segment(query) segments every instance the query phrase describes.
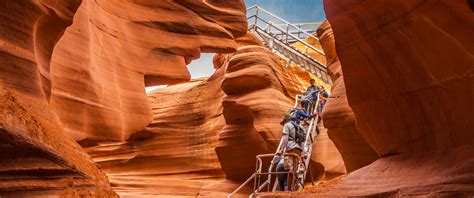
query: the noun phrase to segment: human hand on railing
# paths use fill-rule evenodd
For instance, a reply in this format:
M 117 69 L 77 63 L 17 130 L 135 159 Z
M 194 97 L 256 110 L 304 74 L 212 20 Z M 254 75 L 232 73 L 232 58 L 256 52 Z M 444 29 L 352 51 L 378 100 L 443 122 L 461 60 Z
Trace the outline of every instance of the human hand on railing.
M 310 125 L 310 123 L 308 119 L 304 119 L 304 121 L 306 125 Z
M 275 155 L 280 155 L 280 157 L 283 153 L 283 151 L 282 150 L 278 151 Z
M 280 155 L 282 154 L 278 153 L 273 157 L 272 162 L 272 164 L 276 164 L 280 161 L 282 156 Z

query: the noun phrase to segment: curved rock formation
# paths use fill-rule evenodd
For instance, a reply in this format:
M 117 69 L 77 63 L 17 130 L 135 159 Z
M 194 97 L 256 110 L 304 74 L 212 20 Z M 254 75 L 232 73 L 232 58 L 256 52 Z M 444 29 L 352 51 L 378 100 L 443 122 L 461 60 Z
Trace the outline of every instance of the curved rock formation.
M 144 130 L 133 134 L 125 141 L 108 141 L 94 142 L 85 149 L 107 174 L 114 188 L 121 196 L 131 197 L 149 194 L 167 196 L 224 196 L 238 187 L 254 170 L 256 154 L 273 152 L 281 134 L 281 127 L 279 123 L 287 109 L 292 106 L 293 97 L 302 90 L 310 77 L 308 73 L 297 67 L 284 68 L 277 57 L 261 44 L 252 33 L 236 40 L 240 46 L 237 52 L 232 54 L 217 54 L 214 58 L 215 73 L 209 78 L 170 86 L 153 91 L 148 97 L 152 108 L 153 120 Z M 312 166 L 315 178 L 322 176 L 325 169 L 330 174 L 339 174 L 343 164 L 336 149 L 327 136 L 318 136 L 315 155 L 314 153 Z M 248 193 L 251 189 L 247 187 L 238 193 Z M 334 151 L 330 157 L 325 151 Z
M 375 161 L 378 157 L 374 151 L 361 136 L 357 130 L 355 117 L 353 112 L 348 103 L 345 89 L 343 73 L 341 68 L 341 64 L 336 53 L 335 42 L 333 32 L 328 21 L 325 20 L 316 31 L 325 53 L 327 61 L 327 67 L 333 83 L 331 90 L 331 98 L 327 103 L 323 111 L 322 116 L 324 123 L 324 127 L 328 128 L 328 135 L 337 147 L 343 158 L 345 166 L 348 172 L 356 170 Z
M 474 121 L 472 116 L 474 96 L 473 68 L 474 62 L 474 36 L 474 18 L 468 1 L 451 1 L 447 0 L 433 1 L 354 1 L 325 1 L 325 9 L 336 39 L 336 50 L 342 66 L 349 105 L 354 112 L 358 131 L 369 144 L 382 158 L 369 165 L 327 185 L 325 195 L 366 196 L 461 196 L 465 197 L 474 195 L 474 167 L 472 151 L 474 151 Z
M 268 49 L 262 45 L 254 35 L 250 34 L 248 36 L 236 40 L 243 45 L 238 48 L 237 52 L 222 63 L 228 67 L 222 83 L 222 89 L 226 94 L 222 103 L 226 125 L 219 135 L 219 143 L 216 149 L 220 161 L 227 178 L 232 180 L 241 181 L 249 177 L 255 171 L 255 155 L 275 152 L 281 136 L 281 125 L 279 124 L 287 110 L 293 106 L 295 95 L 302 92 L 312 76 L 297 66 L 291 65 L 287 68 L 283 67 L 282 61 Z M 324 164 L 332 164 L 330 170 L 340 174 L 344 171 L 333 167 L 344 167 L 338 153 L 334 146 L 327 137 L 325 138 L 318 137 L 321 142 L 329 141 L 322 144 L 315 143 L 315 150 L 335 151 L 332 157 L 324 157 L 323 153 L 314 152 L 312 156 L 312 167 L 315 179 L 321 177 L 324 173 Z
M 0 61 L 6 65 L 0 71 L 2 88 L 1 144 L 2 152 L 0 165 L 3 178 L 10 180 L 0 184 L 0 195 L 23 196 L 35 195 L 48 196 L 93 196 L 102 197 L 115 196 L 104 174 L 99 171 L 93 162 L 73 140 L 65 134 L 70 134 L 84 146 L 111 149 L 96 141 L 118 140 L 114 146 L 124 144 L 121 140 L 127 140 L 136 146 L 149 137 L 148 130 L 142 131 L 151 119 L 152 114 L 144 90 L 145 85 L 174 83 L 189 80 L 189 73 L 184 66 L 192 60 L 198 58 L 201 52 L 219 52 L 226 53 L 235 51 L 236 45 L 234 39 L 246 33 L 245 7 L 242 1 L 222 2 L 198 1 L 160 2 L 136 1 L 123 1 L 119 2 L 101 1 L 45 1 L 5 2 L 0 6 L 2 21 Z M 139 161 L 146 158 L 153 146 L 137 153 L 146 157 L 132 157 L 133 166 L 147 174 L 147 168 Z M 223 173 L 201 164 L 194 172 L 216 172 L 217 177 Z M 121 166 L 111 151 L 111 163 L 103 163 L 107 170 L 112 172 L 111 164 Z M 203 183 L 191 181 L 196 188 L 202 187 Z M 124 174 L 129 166 L 123 166 Z M 79 8 L 73 22 L 72 17 Z M 208 151 L 215 152 L 212 146 Z M 203 157 L 203 162 L 210 161 Z
M 0 15 L 2 23 L 0 23 L 0 61 L 2 65 L 0 71 L 0 196 L 11 197 L 29 197 L 33 196 L 54 197 L 116 197 L 109 184 L 106 177 L 92 160 L 74 140 L 65 134 L 57 116 L 48 103 L 51 90 L 50 61 L 53 48 L 65 29 L 69 25 L 80 1 L 12 1 L 0 3 Z
M 325 2 L 325 7 L 336 38 L 336 49 L 342 65 L 349 103 L 355 114 L 359 131 L 380 156 L 396 154 L 449 149 L 464 145 L 474 145 L 473 133 L 468 132 L 474 128 L 471 116 L 465 113 L 473 110 L 472 100 L 474 51 L 473 37 L 467 35 L 474 33 L 472 11 L 466 1 L 421 1 L 403 2 L 393 1 L 389 3 L 348 1 L 337 3 L 330 1 Z
M 117 195 L 113 192 L 105 174 L 101 172 L 93 161 L 75 141 L 64 133 L 57 118 L 48 105 L 41 102 L 41 99 L 21 94 L 15 90 L 5 89 L 0 94 L 0 182 L 0 196 L 11 197 L 30 197 L 34 196 L 53 197 L 117 197 Z
M 134 134 L 125 142 L 102 142 L 97 146 L 89 147 L 85 150 L 98 162 L 108 175 L 111 183 L 119 195 L 134 197 L 142 195 L 181 196 L 197 196 L 203 187 L 225 179 L 214 149 L 217 144 L 218 132 L 224 125 L 221 102 L 224 95 L 220 87 L 225 68 L 221 68 L 207 80 L 197 80 L 192 82 L 175 85 L 153 91 L 148 97 L 153 113 L 153 120 L 144 130 Z M 226 185 L 235 188 L 231 183 Z
M 189 80 L 190 77 L 185 65 L 199 57 L 201 52 L 212 52 L 227 53 L 235 51 L 236 45 L 234 39 L 244 35 L 246 31 L 245 7 L 242 1 L 221 2 L 209 1 L 103 1 L 84 0 L 72 25 L 58 43 L 52 58 L 53 91 L 51 101 L 67 131 L 84 144 L 93 140 L 127 140 L 130 135 L 143 129 L 153 119 L 144 90 L 145 86 L 176 83 Z

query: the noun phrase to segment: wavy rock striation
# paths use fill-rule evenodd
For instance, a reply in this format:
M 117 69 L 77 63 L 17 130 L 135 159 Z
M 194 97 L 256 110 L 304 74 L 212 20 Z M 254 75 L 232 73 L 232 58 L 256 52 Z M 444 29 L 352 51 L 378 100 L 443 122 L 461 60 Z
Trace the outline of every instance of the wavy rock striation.
M 324 127 L 328 128 L 328 135 L 335 144 L 343 157 L 345 166 L 348 172 L 356 170 L 375 161 L 378 157 L 374 150 L 367 143 L 361 136 L 357 130 L 356 125 L 356 120 L 353 112 L 347 101 L 346 91 L 344 82 L 344 78 L 339 59 L 336 53 L 334 34 L 328 21 L 324 21 L 317 30 L 317 34 L 326 55 L 328 70 L 333 82 L 331 93 L 332 98 L 328 101 L 323 111 L 322 116 L 324 123 Z
M 234 39 L 244 35 L 246 31 L 245 7 L 242 1 L 220 2 L 208 1 L 121 1 L 121 2 L 84 0 L 80 7 L 72 25 L 58 43 L 52 58 L 52 78 L 53 78 L 51 103 L 57 112 L 66 130 L 84 145 L 97 140 L 126 140 L 134 133 L 142 130 L 153 118 L 144 90 L 145 86 L 165 84 L 172 84 L 189 80 L 190 76 L 185 65 L 199 57 L 201 52 L 210 52 L 227 53 L 235 51 L 236 45 Z
M 246 37 L 241 38 L 236 41 L 243 44 L 236 53 L 226 59 L 221 59 L 227 67 L 226 73 L 222 82 L 222 89 L 226 95 L 223 99 L 223 114 L 226 122 L 225 126 L 219 134 L 219 143 L 216 149 L 223 170 L 229 180 L 243 181 L 255 171 L 255 155 L 275 152 L 281 136 L 281 125 L 279 124 L 287 110 L 292 107 L 295 95 L 301 92 L 312 76 L 297 66 L 289 65 L 286 69 L 283 65 L 284 61 L 280 59 L 268 49 L 263 46 L 253 34 Z M 315 179 L 320 177 L 325 173 L 324 164 L 331 166 L 330 170 L 334 171 L 333 167 L 339 167 L 339 173 L 345 171 L 340 169 L 343 165 L 339 154 L 332 143 L 326 138 L 320 137 L 322 144 L 315 144 L 315 150 L 335 151 L 332 157 L 324 157 L 324 153 L 314 152 L 312 156 L 312 167 Z
M 148 195 L 173 196 L 197 196 L 203 187 L 218 182 L 223 181 L 225 177 L 218 160 L 214 149 L 217 144 L 218 132 L 225 125 L 222 110 L 221 102 L 224 95 L 220 87 L 225 68 L 220 68 L 215 74 L 208 79 L 195 81 L 171 86 L 153 91 L 148 97 L 153 113 L 153 121 L 143 130 L 130 136 L 126 142 L 100 142 L 98 146 L 89 147 L 85 150 L 100 164 L 107 174 L 115 190 L 123 197 L 132 197 Z
M 170 86 L 153 91 L 148 97 L 152 108 L 153 120 L 145 129 L 133 134 L 126 141 L 102 141 L 91 145 L 85 149 L 108 175 L 114 190 L 124 197 L 130 197 L 150 195 L 173 196 L 216 196 L 221 197 L 236 189 L 255 169 L 255 154 L 275 152 L 275 145 L 281 136 L 281 127 L 279 123 L 287 109 L 292 106 L 294 95 L 302 90 L 310 77 L 308 73 L 297 67 L 284 68 L 277 57 L 261 44 L 255 36 L 249 33 L 244 37 L 235 40 L 239 47 L 236 53 L 216 55 L 214 59 L 215 74 L 208 78 Z M 321 177 L 326 168 L 330 172 L 343 165 L 342 159 L 332 156 L 324 156 L 326 152 L 314 153 L 312 167 L 316 177 Z M 336 157 L 340 155 L 327 137 L 319 136 L 317 142 L 322 144 L 316 145 L 318 151 L 331 150 Z M 246 187 L 238 193 L 250 194 L 250 187 Z
M 361 134 L 376 151 L 381 156 L 419 151 L 443 150 L 473 143 L 472 133 L 466 132 L 474 127 L 465 112 L 469 112 L 473 107 L 471 102 L 473 98 L 472 92 L 473 54 L 474 49 L 471 45 L 473 38 L 469 36 L 474 30 L 471 26 L 474 22 L 474 18 L 470 17 L 472 11 L 466 1 L 453 2 L 449 1 L 426 2 L 422 1 L 404 2 L 392 2 L 388 4 L 377 3 L 370 5 L 353 1 L 338 4 L 328 1 L 325 5 L 337 39 L 336 48 L 342 64 L 350 106 L 354 111 Z M 441 9 L 450 11 L 450 15 L 437 12 Z M 342 34 L 349 29 L 354 34 Z M 356 56 L 355 52 L 365 54 L 365 56 Z M 364 29 L 359 23 L 368 24 Z M 357 15 L 349 17 L 348 12 Z
M 472 106 L 474 85 L 473 79 L 474 51 L 474 36 L 472 10 L 468 1 L 362 1 L 353 1 L 325 1 L 325 9 L 336 39 L 336 50 L 342 66 L 348 102 L 354 113 L 358 131 L 367 142 L 382 158 L 369 165 L 327 185 L 327 195 L 366 196 L 372 195 L 383 196 L 474 196 L 474 167 L 472 151 L 474 151 L 473 117 L 468 115 L 474 110 Z
M 62 36 L 64 31 L 72 22 L 72 18 L 81 1 L 12 1 L 0 3 L 0 21 L 0 61 L 2 65 L 0 71 L 0 196 L 11 197 L 29 197 L 33 196 L 52 197 L 113 197 L 117 196 L 112 190 L 105 174 L 100 171 L 92 160 L 76 142 L 65 133 L 56 114 L 48 103 L 51 95 L 51 74 L 50 63 L 52 51 L 58 39 Z

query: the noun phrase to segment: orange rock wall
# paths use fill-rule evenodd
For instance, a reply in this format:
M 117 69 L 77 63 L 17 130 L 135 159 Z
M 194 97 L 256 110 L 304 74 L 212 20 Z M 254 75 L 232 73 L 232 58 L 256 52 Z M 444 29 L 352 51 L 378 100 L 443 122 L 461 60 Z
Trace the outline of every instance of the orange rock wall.
M 4 2 L 0 8 L 5 23 L 0 24 L 1 49 L 0 60 L 5 66 L 0 69 L 2 93 L 0 111 L 0 160 L 0 180 L 0 195 L 17 196 L 55 196 L 116 197 L 100 168 L 106 172 L 115 190 L 124 197 L 134 197 L 138 195 L 171 195 L 194 196 L 198 195 L 219 196 L 232 190 L 254 170 L 255 154 L 274 152 L 281 134 L 280 122 L 287 109 L 292 106 L 294 96 L 303 90 L 311 75 L 296 67 L 283 68 L 280 60 L 251 35 L 235 40 L 246 33 L 245 8 L 243 1 L 107 1 L 103 0 L 65 1 L 39 1 Z M 236 53 L 216 56 L 216 74 L 206 81 L 181 84 L 155 92 L 147 98 L 143 87 L 150 85 L 173 84 L 189 80 L 189 74 L 184 65 L 197 58 L 201 52 Z M 312 157 L 316 176 L 320 176 L 324 171 L 324 164 L 315 153 Z M 94 164 L 92 160 L 74 140 L 78 141 L 99 165 Z
M 51 68 L 53 81 L 51 103 L 56 110 L 66 130 L 77 140 L 87 141 L 92 140 L 127 140 L 130 135 L 143 129 L 153 118 L 144 90 L 145 86 L 176 83 L 189 80 L 190 76 L 186 66 L 190 61 L 199 57 L 201 52 L 219 52 L 226 53 L 235 51 L 236 45 L 234 39 L 244 35 L 246 30 L 245 7 L 242 1 L 223 2 L 209 1 L 128 1 L 84 0 L 80 7 L 72 25 L 58 43 L 53 54 Z
M 339 179 L 306 191 L 327 196 L 428 196 L 469 197 L 474 195 L 474 167 L 472 151 L 474 151 L 473 117 L 469 116 L 473 109 L 473 84 L 474 47 L 470 44 L 474 42 L 474 19 L 469 1 L 451 1 L 447 0 L 433 1 L 328 1 L 324 2 L 327 17 L 333 29 L 336 42 L 336 51 L 341 63 L 348 102 L 355 115 L 357 130 L 381 158 L 368 166 L 355 171 Z
M 29 197 L 33 196 L 54 197 L 117 197 L 112 190 L 105 174 L 100 171 L 92 160 L 76 142 L 65 133 L 54 110 L 48 103 L 51 91 L 51 74 L 50 63 L 52 51 L 58 39 L 62 36 L 64 31 L 72 22 L 72 18 L 81 1 L 39 1 L 15 1 L 1 2 L 0 8 L 0 80 L 0 197 Z
M 219 143 L 216 149 L 222 168 L 228 179 L 240 181 L 247 179 L 255 170 L 255 156 L 259 154 L 274 153 L 280 140 L 282 127 L 280 123 L 288 109 L 293 107 L 295 95 L 301 93 L 307 85 L 311 76 L 301 68 L 291 65 L 287 68 L 283 67 L 282 61 L 267 48 L 263 46 L 253 35 L 247 36 L 236 41 L 243 44 L 236 53 L 226 59 L 221 59 L 227 67 L 226 73 L 222 82 L 222 89 L 226 95 L 223 99 L 223 109 L 226 125 L 219 134 Z M 332 143 L 324 141 L 325 137 L 320 139 L 326 143 L 321 144 L 315 143 L 315 150 L 335 151 L 333 157 L 323 157 L 324 153 L 314 152 L 312 156 L 312 167 L 315 179 L 321 177 L 325 171 L 324 164 L 331 165 L 331 170 L 341 174 L 342 162 Z
M 371 163 L 377 159 L 378 157 L 374 150 L 367 143 L 362 137 L 357 130 L 355 117 L 353 112 L 348 103 L 347 99 L 343 73 L 341 68 L 341 64 L 337 55 L 336 52 L 334 36 L 331 26 L 326 19 L 317 30 L 317 34 L 326 55 L 328 71 L 332 79 L 331 99 L 327 101 L 322 114 L 322 118 L 324 122 L 324 127 L 328 128 L 328 135 L 335 144 L 343 157 L 345 166 L 348 172 L 353 171 Z
M 474 141 L 472 130 L 474 126 L 470 113 L 473 109 L 473 80 L 474 50 L 472 33 L 474 33 L 472 11 L 467 1 L 411 1 L 407 2 L 391 1 L 386 2 L 368 1 L 362 3 L 358 1 L 325 1 L 325 8 L 336 38 L 336 49 L 342 65 L 349 103 L 355 114 L 359 131 L 380 156 L 424 151 L 445 150 L 464 145 L 473 145 Z
M 245 9 L 243 1 L 221 2 L 199 1 L 91 1 L 39 1 L 3 2 L 0 7 L 2 19 L 0 37 L 2 51 L 0 61 L 5 64 L 0 70 L 2 93 L 1 140 L 0 145 L 2 149 L 0 170 L 9 182 L 0 182 L 0 195 L 25 196 L 33 195 L 56 196 L 96 196 L 100 197 L 115 196 L 105 176 L 69 135 L 86 147 L 111 148 L 107 143 L 117 146 L 128 140 L 142 141 L 148 132 L 142 132 L 152 119 L 152 112 L 144 91 L 144 85 L 169 84 L 190 80 L 186 64 L 199 57 L 201 52 L 233 52 L 237 46 L 234 39 L 246 34 Z M 148 153 L 156 147 L 152 146 L 138 153 L 145 156 L 131 159 L 133 166 L 125 166 L 121 169 L 119 163 L 114 170 L 124 170 L 126 176 L 131 167 L 143 171 L 146 176 L 148 169 L 142 163 L 150 154 L 154 160 L 161 158 Z M 215 172 L 213 165 L 206 167 L 199 166 L 197 171 Z M 33 175 L 27 183 L 19 176 L 26 173 Z M 110 164 L 120 160 L 110 151 Z M 203 185 L 190 181 L 196 189 Z M 118 184 L 127 186 L 131 183 L 124 183 L 113 181 Z M 17 158 L 12 158 L 15 152 L 20 154 Z M 42 175 L 47 181 L 35 175 Z M 216 176 L 223 175 L 218 170 Z M 23 192 L 18 189 L 30 189 Z M 112 167 L 105 163 L 107 169 Z
M 124 197 L 133 197 L 150 194 L 164 196 L 195 196 L 200 193 L 202 188 L 211 184 L 222 181 L 225 177 L 214 149 L 217 145 L 218 133 L 225 125 L 223 116 L 221 103 L 224 95 L 220 87 L 225 68 L 220 68 L 213 76 L 205 80 L 198 80 L 155 90 L 148 95 L 153 114 L 153 120 L 144 130 L 134 134 L 125 142 L 102 142 L 97 146 L 89 147 L 85 150 L 98 162 L 108 175 L 111 183 L 119 194 Z
M 153 121 L 143 130 L 133 134 L 125 141 L 102 141 L 91 144 L 85 149 L 106 172 L 115 191 L 124 197 L 133 197 L 141 195 L 182 196 L 207 196 L 222 197 L 236 189 L 255 169 L 255 155 L 274 152 L 281 135 L 281 127 L 279 123 L 287 109 L 293 105 L 293 96 L 303 90 L 310 76 L 303 70 L 296 67 L 284 68 L 277 57 L 261 44 L 251 33 L 236 40 L 240 46 L 236 53 L 215 55 L 215 65 L 216 71 L 209 79 L 200 79 L 159 89 L 151 92 L 148 97 L 153 111 Z M 341 173 L 342 160 L 335 156 L 340 155 L 327 137 L 318 136 L 316 150 L 321 152 L 314 152 L 312 166 L 315 177 L 322 177 L 327 170 L 333 176 Z M 238 193 L 248 195 L 251 188 L 248 186 Z M 238 63 L 244 71 L 235 74 Z M 324 151 L 331 151 L 330 157 Z M 260 67 L 259 73 L 254 71 Z M 268 93 L 272 97 L 265 97 Z

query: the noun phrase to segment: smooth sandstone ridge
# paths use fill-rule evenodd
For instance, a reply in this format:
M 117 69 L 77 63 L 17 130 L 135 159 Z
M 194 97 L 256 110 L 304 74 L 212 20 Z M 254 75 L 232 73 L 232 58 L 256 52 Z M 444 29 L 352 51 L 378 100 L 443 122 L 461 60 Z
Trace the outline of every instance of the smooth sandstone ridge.
M 255 171 L 255 156 L 264 153 L 274 153 L 280 140 L 282 126 L 279 124 L 287 110 L 293 106 L 295 95 L 301 93 L 308 85 L 309 79 L 315 77 L 295 65 L 288 65 L 285 61 L 274 54 L 267 48 L 263 46 L 254 35 L 250 34 L 246 37 L 237 39 L 237 43 L 246 43 L 241 46 L 234 55 L 228 57 L 223 64 L 228 66 L 222 82 L 222 88 L 226 95 L 223 99 L 223 112 L 226 124 L 219 135 L 219 143 L 216 149 L 220 161 L 227 178 L 231 180 L 244 181 Z M 318 141 L 314 146 L 314 150 L 321 151 L 327 151 L 333 155 L 328 156 L 323 152 L 312 152 L 310 169 L 312 169 L 314 179 L 321 178 L 326 175 L 341 174 L 345 172 L 343 162 L 338 151 L 328 138 L 322 135 L 317 137 Z M 269 158 L 267 158 L 265 163 L 267 166 Z
M 193 197 L 204 193 L 202 188 L 218 182 L 224 182 L 225 177 L 214 149 L 218 141 L 218 132 L 225 124 L 222 114 L 222 99 L 225 95 L 219 87 L 225 70 L 224 66 L 209 78 L 193 81 L 155 90 L 148 95 L 153 114 L 153 120 L 145 129 L 132 135 L 125 142 L 100 142 L 99 145 L 86 148 L 86 150 L 102 168 L 106 172 L 115 191 L 123 197 L 131 197 L 151 195 L 162 196 L 184 196 Z M 231 182 L 224 186 L 235 189 L 238 185 Z M 218 194 L 218 188 L 210 191 Z
M 51 92 L 51 78 L 50 61 L 52 52 L 57 40 L 61 37 L 64 31 L 72 22 L 73 15 L 80 3 L 79 1 L 63 1 L 59 2 L 45 1 L 11 1 L 0 4 L 0 16 L 2 20 L 0 24 L 0 61 L 2 65 L 0 71 L 0 197 L 30 197 L 34 196 L 49 197 L 117 197 L 111 188 L 106 176 L 76 142 L 65 133 L 55 112 L 48 102 Z
M 0 7 L 4 21 L 1 26 L 1 61 L 5 64 L 0 71 L 2 92 L 1 137 L 2 181 L 0 187 L 0 195 L 23 196 L 37 195 L 42 196 L 81 196 L 112 197 L 116 195 L 111 189 L 106 177 L 74 140 L 79 140 L 83 146 L 97 145 L 100 140 L 120 140 L 138 138 L 153 117 L 144 90 L 145 85 L 168 84 L 189 80 L 189 73 L 184 66 L 192 60 L 198 58 L 201 52 L 219 52 L 226 53 L 235 51 L 236 45 L 234 39 L 246 33 L 245 7 L 242 1 L 224 2 L 191 1 L 169 2 L 140 2 L 81 1 L 24 1 L 4 3 Z
M 235 53 L 216 55 L 214 61 L 215 73 L 208 78 L 170 86 L 153 91 L 148 96 L 153 111 L 153 121 L 143 130 L 130 136 L 126 141 L 103 141 L 94 146 L 87 147 L 86 150 L 107 174 L 116 192 L 124 197 L 142 196 L 151 194 L 165 196 L 201 196 L 222 197 L 233 191 L 255 170 L 255 155 L 274 152 L 276 141 L 280 138 L 281 130 L 279 123 L 287 109 L 292 106 L 292 97 L 307 85 L 310 74 L 297 67 L 285 68 L 278 58 L 260 43 L 253 34 L 249 33 L 245 36 L 235 40 L 239 46 Z M 341 158 L 331 156 L 323 160 L 314 160 L 313 165 L 315 176 L 323 175 L 326 162 L 331 160 L 331 166 L 343 166 Z M 336 151 L 335 155 L 339 155 L 333 145 L 326 141 L 317 148 Z M 249 186 L 238 192 L 242 195 L 251 194 Z M 237 72 L 238 65 L 247 71 Z M 240 109 L 248 109 L 243 114 Z M 272 97 L 263 97 L 269 93 Z M 313 159 L 322 159 L 318 155 Z M 258 91 L 248 91 L 253 89 Z
M 356 121 L 357 131 L 381 158 L 369 165 L 353 172 L 348 175 L 315 188 L 309 189 L 306 193 L 333 196 L 428 196 L 466 197 L 474 195 L 474 136 L 472 132 L 474 121 L 470 115 L 473 110 L 474 88 L 473 74 L 474 56 L 474 36 L 474 19 L 469 1 L 354 1 L 325 1 L 325 10 L 336 39 L 336 52 L 341 62 L 348 103 L 354 113 Z
M 322 113 L 322 117 L 324 121 L 324 127 L 328 129 L 328 134 L 330 138 L 334 142 L 342 156 L 343 157 L 345 166 L 348 172 L 354 171 L 375 161 L 378 157 L 374 150 L 370 146 L 362 137 L 359 133 L 356 126 L 356 120 L 353 112 L 347 101 L 346 91 L 344 81 L 344 77 L 339 59 L 336 52 L 334 35 L 331 26 L 326 19 L 319 27 L 317 30 L 317 35 L 326 55 L 328 71 L 332 79 L 331 98 L 328 100 Z
M 51 66 L 52 90 L 51 103 L 57 112 L 66 131 L 83 144 L 89 144 L 98 140 L 126 140 L 134 133 L 141 131 L 152 119 L 152 113 L 144 90 L 146 86 L 184 82 L 191 78 L 185 65 L 200 57 L 200 52 L 230 53 L 236 50 L 235 38 L 246 35 L 245 5 L 240 1 L 132 1 L 84 0 L 77 12 L 72 25 L 58 42 L 52 57 Z
M 244 1 L 189 0 L 175 1 L 117 0 L 31 0 L 0 3 L 0 140 L 0 197 L 77 197 L 198 196 L 223 197 L 233 190 L 255 170 L 255 155 L 274 152 L 281 135 L 281 119 L 293 102 L 294 96 L 302 91 L 313 76 L 294 65 L 288 64 L 262 45 L 255 36 L 247 32 Z M 428 196 L 465 197 L 474 195 L 474 138 L 473 101 L 474 30 L 473 5 L 468 1 L 394 1 L 325 0 L 325 8 L 328 20 L 317 30 L 333 82 L 332 95 L 323 113 L 324 130 L 317 136 L 311 163 L 314 179 L 327 180 L 294 196 Z M 185 65 L 199 57 L 201 52 L 219 53 L 214 58 L 215 73 L 209 78 L 191 81 Z M 146 96 L 144 86 L 171 84 Z M 245 187 L 240 195 L 248 195 L 251 188 Z M 347 175 L 330 180 L 348 171 Z

